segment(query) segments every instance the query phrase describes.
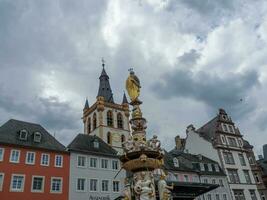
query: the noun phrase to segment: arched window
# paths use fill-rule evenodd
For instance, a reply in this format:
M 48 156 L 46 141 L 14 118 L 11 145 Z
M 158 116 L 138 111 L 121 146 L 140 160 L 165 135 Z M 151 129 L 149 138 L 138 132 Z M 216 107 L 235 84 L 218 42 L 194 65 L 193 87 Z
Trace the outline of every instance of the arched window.
M 87 123 L 87 133 L 89 134 L 91 131 L 91 118 L 89 116 Z
M 107 135 L 107 142 L 108 144 L 112 144 L 112 137 L 110 132 L 108 132 Z
M 125 136 L 123 135 L 121 135 L 121 143 L 123 144 L 125 141 Z
M 107 113 L 107 126 L 113 126 L 113 114 L 111 110 L 110 109 Z
M 93 116 L 93 130 L 96 129 L 97 124 L 97 120 L 96 113 L 94 113 Z
M 123 118 L 121 113 L 118 113 L 117 116 L 117 127 L 123 129 Z

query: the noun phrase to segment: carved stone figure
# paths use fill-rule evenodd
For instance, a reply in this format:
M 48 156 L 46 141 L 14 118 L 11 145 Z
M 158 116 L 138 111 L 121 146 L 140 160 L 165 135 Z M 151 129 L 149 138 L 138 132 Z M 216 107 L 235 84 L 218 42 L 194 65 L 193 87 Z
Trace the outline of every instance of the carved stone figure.
M 160 145 L 161 147 L 161 144 L 159 140 L 158 140 L 156 135 L 154 135 L 153 138 L 148 141 L 148 143 L 149 147 L 153 150 L 161 150 Z
M 171 198 L 171 193 L 170 189 L 173 189 L 173 184 L 172 186 L 168 186 L 165 179 L 166 175 L 164 174 L 162 174 L 158 183 L 158 187 L 160 200 L 170 200 Z
M 146 171 L 145 173 L 144 171 L 140 173 L 140 176 L 137 180 L 135 184 L 134 189 L 135 193 L 138 195 L 140 200 L 155 200 L 155 189 L 154 184 L 151 178 L 151 177 L 146 175 Z
M 123 143 L 123 146 L 124 152 L 129 152 L 134 151 L 134 142 L 131 135 L 130 137 L 129 135 L 129 139 Z
M 131 200 L 132 196 L 131 198 L 131 186 L 128 178 L 125 178 L 125 183 L 123 184 L 125 184 L 123 192 L 124 200 Z

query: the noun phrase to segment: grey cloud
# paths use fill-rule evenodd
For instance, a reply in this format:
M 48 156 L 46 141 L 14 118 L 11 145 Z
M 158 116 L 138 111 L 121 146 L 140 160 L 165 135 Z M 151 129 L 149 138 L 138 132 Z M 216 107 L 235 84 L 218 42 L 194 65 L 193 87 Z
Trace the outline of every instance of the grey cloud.
M 203 72 L 194 73 L 186 69 L 182 70 L 177 69 L 177 70 L 167 73 L 162 76 L 162 79 L 153 85 L 152 89 L 157 95 L 163 99 L 168 99 L 174 97 L 181 97 L 192 98 L 199 101 L 203 102 L 214 110 L 218 108 L 223 107 L 226 109 L 231 110 L 234 116 L 241 116 L 255 109 L 256 105 L 252 103 L 249 94 L 250 90 L 259 84 L 258 78 L 258 73 L 255 71 L 250 71 L 243 73 L 230 73 L 225 77 L 217 75 L 212 75 L 207 72 Z

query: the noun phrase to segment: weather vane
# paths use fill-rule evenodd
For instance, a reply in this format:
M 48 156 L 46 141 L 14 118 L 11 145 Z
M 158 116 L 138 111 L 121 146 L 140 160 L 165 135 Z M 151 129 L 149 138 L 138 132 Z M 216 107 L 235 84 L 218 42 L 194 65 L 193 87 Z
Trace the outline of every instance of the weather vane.
M 105 61 L 103 57 L 102 58 L 101 62 L 102 60 L 102 65 L 104 68 L 105 64 Z

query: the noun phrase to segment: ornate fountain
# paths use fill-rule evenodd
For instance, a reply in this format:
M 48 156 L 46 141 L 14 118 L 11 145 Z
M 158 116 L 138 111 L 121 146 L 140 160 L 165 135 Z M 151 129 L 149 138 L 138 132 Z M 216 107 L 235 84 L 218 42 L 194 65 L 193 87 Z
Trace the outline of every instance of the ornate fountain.
M 130 105 L 132 105 L 132 110 L 130 123 L 131 127 L 131 135 L 127 141 L 123 145 L 124 150 L 124 154 L 120 158 L 122 163 L 122 167 L 127 171 L 128 176 L 125 181 L 124 199 L 129 200 L 155 200 L 157 197 L 161 200 L 167 200 L 171 198 L 170 192 L 171 186 L 167 186 L 165 179 L 165 175 L 163 173 L 158 183 L 158 187 L 156 187 L 153 173 L 155 169 L 160 169 L 164 163 L 163 160 L 164 153 L 160 146 L 160 142 L 155 134 L 152 139 L 147 140 L 146 135 L 147 122 L 145 118 L 143 118 L 142 113 L 140 106 L 142 103 L 138 98 L 140 94 L 140 90 L 141 86 L 138 78 L 131 68 L 130 74 L 126 81 L 126 88 L 129 96 L 131 100 Z

